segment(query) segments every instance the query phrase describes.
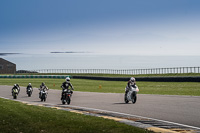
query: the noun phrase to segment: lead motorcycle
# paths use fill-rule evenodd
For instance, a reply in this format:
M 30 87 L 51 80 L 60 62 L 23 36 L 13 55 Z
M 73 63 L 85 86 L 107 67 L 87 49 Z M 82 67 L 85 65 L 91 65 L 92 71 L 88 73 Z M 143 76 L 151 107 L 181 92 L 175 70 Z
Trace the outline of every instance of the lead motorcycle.
M 132 85 L 134 86 L 130 86 L 132 87 L 130 88 L 128 93 L 126 94 L 125 92 L 124 99 L 125 103 L 129 103 L 127 102 L 132 101 L 133 104 L 136 103 L 137 99 L 137 94 L 139 91 L 138 87 L 136 85 Z M 126 92 L 126 87 L 125 90 Z
M 17 99 L 17 94 L 18 96 L 19 90 L 16 88 L 15 87 L 12 91 L 12 93 L 13 99 Z
M 71 101 L 71 97 L 73 92 L 69 89 L 63 89 L 62 95 L 61 98 L 62 104 L 68 103 L 67 104 L 69 105 Z
M 40 92 L 40 97 L 41 101 L 44 101 L 45 103 L 47 96 L 47 91 L 44 89 L 43 88 Z

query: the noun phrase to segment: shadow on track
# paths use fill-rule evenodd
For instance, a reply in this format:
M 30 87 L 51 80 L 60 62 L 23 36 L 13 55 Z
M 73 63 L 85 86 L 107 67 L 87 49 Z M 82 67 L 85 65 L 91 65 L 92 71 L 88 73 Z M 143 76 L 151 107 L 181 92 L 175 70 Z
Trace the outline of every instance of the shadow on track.
M 115 104 L 120 104 L 118 105 L 123 104 L 133 104 L 131 103 L 112 103 Z

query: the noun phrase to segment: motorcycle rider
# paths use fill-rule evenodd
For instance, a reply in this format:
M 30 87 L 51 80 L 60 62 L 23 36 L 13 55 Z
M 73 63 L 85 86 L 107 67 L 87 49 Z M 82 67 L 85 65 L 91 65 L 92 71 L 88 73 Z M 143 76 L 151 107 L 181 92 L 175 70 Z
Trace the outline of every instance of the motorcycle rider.
M 131 77 L 127 84 L 125 92 L 125 94 L 126 96 L 129 91 L 131 87 L 132 87 L 136 88 L 137 86 L 136 85 L 136 81 L 134 77 Z
M 28 92 L 28 89 L 31 88 L 32 88 L 32 87 L 31 83 L 29 83 L 26 89 L 26 92 Z M 33 91 L 33 90 L 32 89 L 32 91 Z
M 62 83 L 61 88 L 62 88 L 61 99 L 62 101 L 62 96 L 63 94 L 65 89 L 69 89 L 70 86 L 72 90 L 71 89 L 71 93 L 73 93 L 72 89 L 73 91 L 74 89 L 71 83 L 70 84 L 70 79 L 71 78 L 67 77 L 65 82 Z
M 42 82 L 41 86 L 40 84 L 39 92 L 40 90 L 39 94 L 39 98 L 41 98 L 42 92 L 43 91 L 48 91 L 49 90 L 47 86 L 46 86 L 44 82 Z
M 13 88 L 12 89 L 12 95 L 15 88 L 16 90 L 17 88 L 19 94 L 20 88 L 18 84 L 14 84 Z

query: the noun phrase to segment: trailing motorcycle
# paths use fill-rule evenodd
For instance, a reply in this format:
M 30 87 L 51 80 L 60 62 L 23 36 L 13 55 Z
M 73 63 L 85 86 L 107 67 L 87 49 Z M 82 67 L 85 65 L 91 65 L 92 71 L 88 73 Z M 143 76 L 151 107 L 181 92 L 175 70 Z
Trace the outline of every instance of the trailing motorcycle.
M 31 97 L 33 90 L 33 88 L 32 87 L 28 87 L 27 89 L 27 93 L 28 97 Z
M 43 88 L 40 92 L 40 97 L 41 101 L 44 101 L 45 103 L 47 96 L 47 91 L 44 89 Z
M 61 98 L 62 104 L 68 103 L 67 104 L 69 105 L 71 101 L 72 91 L 69 89 L 63 89 Z
M 17 94 L 18 96 L 19 90 L 17 88 L 13 88 L 15 89 L 12 89 L 12 93 L 13 99 L 17 99 Z
M 138 87 L 135 85 L 131 86 L 131 87 L 128 92 L 129 93 L 125 93 L 124 98 L 125 103 L 129 103 L 127 102 L 132 101 L 133 104 L 136 103 L 137 99 L 137 94 L 139 91 Z M 126 87 L 125 90 L 126 92 Z

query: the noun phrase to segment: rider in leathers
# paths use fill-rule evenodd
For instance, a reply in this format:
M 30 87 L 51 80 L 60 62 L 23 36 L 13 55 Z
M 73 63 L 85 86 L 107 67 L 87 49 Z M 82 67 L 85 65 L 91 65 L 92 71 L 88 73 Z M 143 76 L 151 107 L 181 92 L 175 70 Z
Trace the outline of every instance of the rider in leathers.
M 26 92 L 28 92 L 28 89 L 31 88 L 32 89 L 32 86 L 31 83 L 28 84 L 27 88 L 26 88 Z M 33 90 L 32 90 L 33 91 Z
M 137 86 L 136 85 L 136 81 L 134 77 L 131 77 L 127 84 L 125 92 L 125 94 L 126 96 L 129 91 L 131 87 L 132 87 L 136 88 Z
M 71 83 L 70 84 L 70 79 L 71 78 L 67 77 L 65 82 L 62 83 L 61 88 L 62 88 L 61 99 L 62 100 L 63 91 L 66 89 L 69 89 L 70 86 L 72 90 L 71 89 L 71 93 L 73 93 L 72 89 L 73 91 L 74 89 Z
M 41 95 L 42 91 L 48 91 L 49 90 L 47 86 L 46 86 L 44 82 L 42 82 L 41 86 L 40 84 L 39 93 L 39 98 L 41 98 Z
M 14 89 L 17 89 L 19 94 L 20 90 L 20 88 L 18 84 L 14 84 L 14 85 L 11 92 L 13 93 Z

